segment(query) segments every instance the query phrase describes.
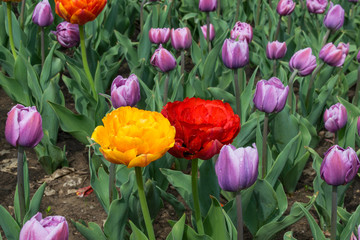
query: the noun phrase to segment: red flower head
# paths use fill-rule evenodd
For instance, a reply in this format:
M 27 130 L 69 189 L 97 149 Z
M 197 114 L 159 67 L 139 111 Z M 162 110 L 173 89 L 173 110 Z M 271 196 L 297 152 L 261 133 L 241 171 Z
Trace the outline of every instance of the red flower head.
M 161 113 L 165 116 L 176 129 L 175 143 L 174 147 L 169 150 L 169 153 L 178 158 L 185 158 L 189 160 L 197 158 L 204 160 L 209 159 L 219 152 L 223 145 L 230 144 L 240 131 L 240 117 L 234 113 L 230 105 L 219 100 L 205 100 L 197 98 L 187 98 L 183 101 L 176 101 L 165 105 Z

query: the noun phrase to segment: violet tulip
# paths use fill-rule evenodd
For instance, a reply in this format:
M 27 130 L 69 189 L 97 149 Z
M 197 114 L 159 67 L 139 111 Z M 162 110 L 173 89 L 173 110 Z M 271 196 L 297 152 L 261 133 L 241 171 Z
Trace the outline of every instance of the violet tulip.
M 282 16 L 290 15 L 294 10 L 296 5 L 292 0 L 280 0 L 277 6 L 276 10 L 279 15 Z
M 345 126 L 347 122 L 347 112 L 345 107 L 340 103 L 337 103 L 333 105 L 328 109 L 326 109 L 323 118 L 325 124 L 325 128 L 329 131 L 334 133 L 336 132 Z
M 335 66 L 338 67 L 342 66 L 345 60 L 346 56 L 346 47 L 337 47 L 332 43 L 328 43 L 320 50 L 319 54 L 319 58 L 323 60 L 326 63 L 331 66 Z
M 151 28 L 149 31 L 149 38 L 152 43 L 159 44 L 163 44 L 167 43 L 170 38 L 170 29 L 168 28 Z
M 25 223 L 20 232 L 20 236 L 19 240 L 41 240 L 39 239 L 46 240 L 68 240 L 69 236 L 68 224 L 66 220 L 63 216 L 50 216 L 43 219 L 42 214 L 39 212 L 29 220 Z
M 132 73 L 128 78 L 124 78 L 120 75 L 115 78 L 112 83 L 111 88 L 111 101 L 114 108 L 118 108 L 124 106 L 130 106 L 132 107 L 136 105 L 140 100 L 140 88 L 138 79 L 136 75 Z
M 327 184 L 335 186 L 344 185 L 350 182 L 356 175 L 360 166 L 360 163 L 356 153 L 350 146 L 345 150 L 337 145 L 333 145 L 325 154 L 324 160 L 321 165 L 320 172 L 321 177 Z
M 292 71 L 297 70 L 299 75 L 302 76 L 306 76 L 312 73 L 313 71 L 316 67 L 316 58 L 313 54 L 312 56 L 312 52 L 311 48 L 306 48 L 298 51 L 292 56 L 289 63 L 290 69 Z
M 51 7 L 48 1 L 49 0 L 43 0 L 37 4 L 33 12 L 32 19 L 33 22 L 41 27 L 45 27 L 50 25 L 53 23 L 54 19 L 52 12 Z
M 244 41 L 237 41 L 230 39 L 226 39 L 224 42 L 222 49 L 222 58 L 224 65 L 228 68 L 233 69 L 237 69 L 243 67 L 248 64 L 249 60 L 249 49 L 247 41 L 243 40 Z
M 349 43 L 346 44 L 342 42 L 340 42 L 337 47 L 337 48 L 342 50 L 345 55 L 348 55 L 350 45 L 349 44 Z
M 286 103 L 287 98 L 289 90 L 288 86 L 285 87 L 279 79 L 275 77 L 273 77 L 268 80 L 262 80 L 257 83 L 253 101 L 256 108 L 263 112 L 269 113 L 282 111 Z
M 168 72 L 172 70 L 176 67 L 176 61 L 174 57 L 167 49 L 163 48 L 161 44 L 160 44 L 159 48 L 156 50 L 155 51 L 151 58 L 150 62 L 151 64 L 159 69 L 163 72 Z
M 199 0 L 199 10 L 203 12 L 211 12 L 216 10 L 217 6 L 217 0 Z
M 306 3 L 307 8 L 310 13 L 319 14 L 320 14 L 324 13 L 328 4 L 328 1 L 326 0 L 307 0 Z
M 218 159 L 215 165 L 215 171 L 218 178 L 219 185 L 223 190 L 233 192 L 237 192 L 241 190 L 249 187 L 254 184 L 257 179 L 258 175 L 258 152 L 254 143 L 252 147 L 240 148 L 236 149 L 233 145 L 229 144 L 230 145 L 225 145 L 221 148 Z
M 268 42 L 266 49 L 266 54 L 267 58 L 272 60 L 276 59 L 280 59 L 284 57 L 287 51 L 287 49 L 286 42 L 272 41 L 274 42 Z
M 189 28 L 185 27 L 183 28 L 171 29 L 171 43 L 174 49 L 179 50 L 187 49 L 191 46 L 192 42 L 192 37 Z
M 215 35 L 215 30 L 213 25 L 211 23 L 210 25 L 210 29 L 209 31 L 210 35 L 210 39 L 208 40 L 212 41 L 214 39 Z M 201 25 L 201 28 L 204 38 L 207 39 L 207 25 L 203 25 L 202 27 Z
M 343 26 L 344 20 L 344 16 L 345 12 L 344 10 L 339 4 L 333 5 L 332 1 L 330 4 L 330 7 L 323 21 L 325 26 L 329 29 L 333 30 L 337 30 L 341 28 Z
M 230 35 L 231 39 L 236 40 L 241 40 L 239 41 L 246 40 L 248 44 L 252 41 L 253 37 L 253 31 L 251 25 L 247 23 L 238 21 L 234 26 L 230 33 Z
M 75 46 L 79 44 L 80 41 L 79 28 L 77 24 L 72 24 L 68 22 L 62 22 L 56 27 L 56 31 L 50 31 L 54 34 L 55 34 L 60 45 L 66 48 L 70 48 Z
M 29 107 L 25 107 L 21 104 L 17 104 L 8 112 L 8 116 L 6 121 L 5 130 L 5 135 L 6 139 L 9 143 L 15 147 L 20 146 L 33 148 L 40 142 L 43 136 L 42 121 L 41 115 L 37 110 L 35 106 Z

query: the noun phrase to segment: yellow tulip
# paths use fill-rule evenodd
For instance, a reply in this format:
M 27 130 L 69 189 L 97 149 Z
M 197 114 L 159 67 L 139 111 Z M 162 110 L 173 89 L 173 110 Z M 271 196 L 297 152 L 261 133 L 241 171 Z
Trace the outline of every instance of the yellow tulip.
M 162 157 L 170 148 L 174 146 L 175 138 L 175 129 L 165 117 L 161 113 L 142 110 L 130 107 L 121 107 L 104 116 L 103 121 L 104 126 L 96 126 L 91 138 L 100 145 L 100 150 L 109 162 L 117 164 L 125 164 L 128 168 L 135 167 L 145 167 L 150 163 Z

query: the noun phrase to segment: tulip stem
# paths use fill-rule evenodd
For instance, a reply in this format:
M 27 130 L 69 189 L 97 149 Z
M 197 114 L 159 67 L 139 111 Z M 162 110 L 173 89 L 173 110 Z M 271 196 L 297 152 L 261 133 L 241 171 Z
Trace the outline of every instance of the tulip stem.
M 324 65 L 324 62 L 321 63 L 321 64 L 317 66 L 315 70 L 313 72 L 311 76 L 307 92 L 305 103 L 307 108 L 309 108 L 310 104 L 310 103 L 312 100 L 312 89 L 314 82 L 314 80 L 318 73 Z
M 88 80 L 90 86 L 93 93 L 93 96 L 96 101 L 98 100 L 98 96 L 96 93 L 93 77 L 92 76 L 89 68 L 88 63 L 86 52 L 85 40 L 84 25 L 79 25 L 80 42 L 81 48 L 81 52 L 84 70 Z
M 169 72 L 168 74 L 167 72 L 165 81 L 164 86 L 164 97 L 163 102 L 164 100 L 164 105 L 168 104 L 167 103 L 168 97 L 168 92 L 169 76 Z
M 273 40 L 275 41 L 279 39 L 277 39 L 278 37 L 281 26 L 281 20 L 282 16 L 280 16 L 279 19 L 277 26 L 276 32 Z
M 293 94 L 293 83 L 295 78 L 298 71 L 296 70 L 295 69 L 291 76 L 289 80 L 288 87 L 289 85 L 289 94 L 288 99 L 290 107 L 290 112 L 292 115 L 293 111 L 293 103 L 292 105 L 293 99 L 292 100 Z
M 168 14 L 167 18 L 168 16 L 169 28 L 171 28 L 171 11 L 173 3 L 173 0 L 170 0 L 169 9 Z
M 198 159 L 193 159 L 192 162 L 192 192 L 194 203 L 195 217 L 198 234 L 202 235 L 203 233 L 204 235 L 204 230 L 201 216 L 199 200 L 198 187 L 198 181 L 197 183 L 198 175 Z
M 183 87 L 184 85 L 184 79 L 185 75 L 184 77 L 185 67 L 185 50 L 182 50 L 181 53 L 181 83 Z
M 235 90 L 236 106 L 236 112 L 240 118 L 241 115 L 241 110 L 240 95 L 240 91 L 238 75 L 238 69 L 234 69 L 234 78 Z
M 23 31 L 24 27 L 24 18 L 25 4 L 26 0 L 22 0 L 21 10 L 20 17 L 20 27 Z
M 148 233 L 149 240 L 155 240 L 155 236 L 153 228 L 149 211 L 148 207 L 145 193 L 144 188 L 142 175 L 142 171 L 141 167 L 135 167 L 136 178 L 138 187 L 138 191 L 140 202 L 141 207 L 145 223 L 146 229 Z
M 12 23 L 11 6 L 11 2 L 7 2 L 7 13 L 8 25 L 8 29 L 9 35 L 10 45 L 14 59 L 15 61 L 17 56 L 14 43 L 14 41 L 12 27 Z
M 115 175 L 115 165 L 114 163 L 110 163 L 109 172 L 109 199 L 110 205 L 111 205 L 113 198 L 113 190 L 116 176 Z
M 206 38 L 208 49 L 209 54 L 211 50 L 210 34 L 210 15 L 208 11 L 207 14 L 207 18 L 206 16 L 207 24 L 207 29 L 206 33 L 207 32 Z
M 221 8 L 221 0 L 218 0 L 217 11 L 218 18 L 220 16 Z
M 264 120 L 263 133 L 262 151 L 262 178 L 265 179 L 267 167 L 267 141 L 268 129 L 269 113 L 267 113 L 265 112 Z
M 237 214 L 237 239 L 239 240 L 243 240 L 243 225 L 242 208 L 241 196 L 241 192 L 240 190 L 236 196 Z
M 320 50 L 325 44 L 326 44 L 328 39 L 331 32 L 331 31 L 332 30 L 328 29 L 324 37 L 322 42 Z
M 146 0 L 142 0 L 141 2 L 140 9 L 140 36 L 142 36 L 143 28 L 143 12 L 145 1 Z
M 336 240 L 336 233 L 337 215 L 337 186 L 332 186 L 332 204 L 331 221 L 331 240 Z
M 287 32 L 290 36 L 291 28 L 291 15 L 288 15 L 287 30 Z
M 236 8 L 235 21 L 236 23 L 238 21 L 239 17 L 239 13 L 240 9 L 238 8 L 240 8 L 240 4 L 241 0 L 237 0 Z
M 255 26 L 256 28 L 259 24 L 260 14 L 261 0 L 258 0 L 257 2 L 256 17 Z
M 353 101 L 353 105 L 354 103 L 357 107 L 359 93 L 360 87 L 360 65 L 358 68 L 358 76 L 356 85 L 355 94 Z
M 276 58 L 274 61 L 273 59 L 273 75 L 276 76 L 277 64 Z
M 23 171 L 24 163 L 24 147 L 23 147 L 19 145 L 18 148 L 17 170 L 17 176 L 18 192 L 20 211 L 20 220 L 21 226 L 25 215 L 25 200 L 24 181 L 24 169 Z
M 44 29 L 43 27 L 39 27 L 41 28 L 41 59 L 42 67 L 44 66 L 45 56 L 45 51 L 44 36 Z

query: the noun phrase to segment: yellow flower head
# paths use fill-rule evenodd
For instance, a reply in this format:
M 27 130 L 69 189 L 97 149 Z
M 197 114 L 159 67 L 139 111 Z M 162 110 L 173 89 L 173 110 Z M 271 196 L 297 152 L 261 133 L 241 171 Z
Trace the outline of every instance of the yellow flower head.
M 174 146 L 175 139 L 175 129 L 165 117 L 161 113 L 142 110 L 130 107 L 121 107 L 104 116 L 103 121 L 104 126 L 96 126 L 91 138 L 100 145 L 100 150 L 108 161 L 117 164 L 125 164 L 128 168 L 135 167 L 145 167 L 150 163 L 162 157 L 170 148 Z

